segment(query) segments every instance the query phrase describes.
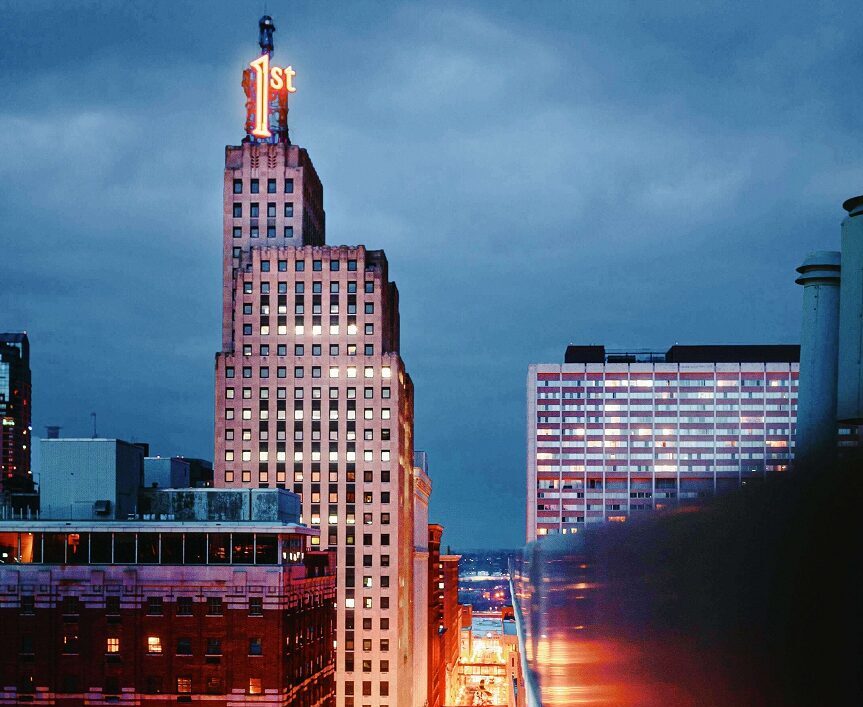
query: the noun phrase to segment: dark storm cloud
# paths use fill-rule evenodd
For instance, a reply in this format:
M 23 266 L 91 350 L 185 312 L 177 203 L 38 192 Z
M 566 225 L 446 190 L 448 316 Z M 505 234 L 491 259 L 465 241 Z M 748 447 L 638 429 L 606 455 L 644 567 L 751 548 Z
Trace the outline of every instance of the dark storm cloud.
M 810 249 L 836 247 L 841 200 L 863 190 L 859 97 L 853 89 L 863 65 L 853 3 L 319 3 L 271 2 L 277 54 L 299 71 L 291 118 L 292 139 L 308 147 L 325 185 L 329 241 L 385 247 L 401 294 L 403 355 L 416 384 L 417 444 L 430 452 L 434 490 L 432 513 L 454 546 L 517 544 L 523 538 L 525 369 L 529 362 L 559 360 L 568 341 L 659 348 L 679 342 L 796 341 L 800 317 L 792 270 Z M 212 456 L 212 356 L 220 344 L 221 148 L 242 138 L 241 67 L 254 52 L 260 3 L 0 2 L 0 153 L 2 262 L 0 328 L 28 329 L 34 352 L 35 427 L 61 423 L 69 434 L 86 434 L 91 409 L 99 413 L 100 433 L 151 440 L 155 452 Z

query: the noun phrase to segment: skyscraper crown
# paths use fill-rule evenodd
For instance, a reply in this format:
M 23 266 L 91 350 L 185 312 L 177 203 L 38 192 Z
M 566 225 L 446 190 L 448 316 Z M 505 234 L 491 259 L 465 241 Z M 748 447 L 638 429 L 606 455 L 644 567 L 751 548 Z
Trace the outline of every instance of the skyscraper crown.
M 259 143 L 290 143 L 288 128 L 288 95 L 296 90 L 293 83 L 295 73 L 291 66 L 283 67 L 272 64 L 271 59 L 274 49 L 273 35 L 276 29 L 272 17 L 265 15 L 259 21 L 259 44 L 261 51 L 260 56 L 251 62 L 243 72 L 242 84 L 246 97 L 246 134 L 245 141 Z

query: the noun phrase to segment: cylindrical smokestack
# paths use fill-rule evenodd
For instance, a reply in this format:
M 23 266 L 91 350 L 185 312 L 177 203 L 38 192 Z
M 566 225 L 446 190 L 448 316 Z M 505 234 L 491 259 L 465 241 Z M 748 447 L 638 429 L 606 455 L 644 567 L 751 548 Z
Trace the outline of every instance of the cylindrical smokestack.
M 838 391 L 837 406 L 837 417 L 839 421 L 854 424 L 863 423 L 863 195 L 849 198 L 843 205 L 849 215 L 842 221 L 842 280 L 840 290 Z
M 831 461 L 836 454 L 836 435 L 837 369 L 840 280 L 840 253 L 835 251 L 818 251 L 810 254 L 796 271 L 801 274 L 795 281 L 804 287 L 796 434 L 795 458 L 797 466 L 808 467 Z

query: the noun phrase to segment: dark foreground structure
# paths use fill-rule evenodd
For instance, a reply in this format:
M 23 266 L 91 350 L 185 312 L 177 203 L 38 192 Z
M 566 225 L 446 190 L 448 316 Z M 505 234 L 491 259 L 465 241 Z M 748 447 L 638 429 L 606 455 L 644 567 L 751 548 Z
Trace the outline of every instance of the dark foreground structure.
M 861 464 L 845 462 L 840 469 L 820 468 L 739 491 L 700 508 L 686 509 L 633 523 L 598 526 L 573 536 L 548 538 L 529 544 L 513 566 L 512 580 L 530 705 L 631 705 L 672 707 L 694 705 L 839 705 L 860 703 L 859 637 L 860 539 L 857 504 L 861 494 Z

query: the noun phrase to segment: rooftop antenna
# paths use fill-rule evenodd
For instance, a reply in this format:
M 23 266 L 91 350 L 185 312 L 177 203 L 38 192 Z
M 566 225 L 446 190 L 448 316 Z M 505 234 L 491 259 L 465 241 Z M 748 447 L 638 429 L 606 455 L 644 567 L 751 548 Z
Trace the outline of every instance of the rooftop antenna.
M 262 54 L 272 54 L 274 47 L 273 38 L 273 34 L 276 28 L 271 17 L 266 14 L 259 19 L 259 44 Z
M 93 424 L 93 433 L 92 438 L 95 439 L 97 438 L 96 417 L 97 417 L 95 412 L 91 412 L 91 416 Z

